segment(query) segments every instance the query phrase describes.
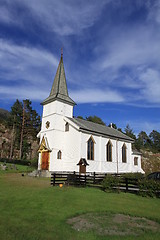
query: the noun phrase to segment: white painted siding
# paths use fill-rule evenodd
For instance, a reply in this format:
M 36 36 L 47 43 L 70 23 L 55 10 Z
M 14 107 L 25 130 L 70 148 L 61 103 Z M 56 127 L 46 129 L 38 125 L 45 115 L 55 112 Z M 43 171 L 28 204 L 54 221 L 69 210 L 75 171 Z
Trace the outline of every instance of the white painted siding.
M 67 104 L 58 101 L 54 101 L 43 106 L 43 110 L 42 125 L 40 135 L 40 142 L 44 135 L 48 142 L 50 150 L 50 160 L 49 171 L 74 171 L 79 172 L 79 166 L 77 164 L 81 158 L 85 158 L 89 164 L 86 168 L 86 172 L 99 172 L 114 173 L 137 172 L 142 172 L 141 165 L 141 156 L 132 154 L 132 150 L 131 143 L 126 142 L 105 137 L 93 135 L 86 133 L 81 132 L 73 125 L 69 125 L 69 131 L 65 132 L 65 126 L 67 119 L 66 117 L 72 117 L 73 111 L 73 107 Z M 94 147 L 94 160 L 87 160 L 87 145 L 88 141 L 91 135 L 95 142 Z M 112 146 L 112 162 L 107 162 L 106 149 L 107 144 L 110 139 Z M 127 162 L 122 164 L 122 147 L 125 142 L 127 149 L 126 153 L 127 155 Z M 59 150 L 62 152 L 62 159 L 57 159 L 57 154 Z M 134 157 L 136 156 L 138 157 L 138 164 L 136 167 L 134 164 Z M 46 125 L 47 120 L 50 122 L 50 126 L 47 130 Z M 39 163 L 38 167 L 40 170 L 40 164 L 41 154 L 39 154 Z

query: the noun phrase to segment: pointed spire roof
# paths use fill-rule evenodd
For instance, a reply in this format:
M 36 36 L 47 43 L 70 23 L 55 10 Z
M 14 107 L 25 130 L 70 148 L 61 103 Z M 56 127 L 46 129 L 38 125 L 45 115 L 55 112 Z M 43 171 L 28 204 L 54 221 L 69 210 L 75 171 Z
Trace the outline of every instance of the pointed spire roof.
M 71 105 L 75 105 L 76 104 L 69 96 L 67 86 L 66 80 L 64 67 L 63 60 L 63 53 L 61 50 L 61 56 L 59 64 L 57 70 L 52 87 L 49 97 L 42 102 L 42 105 L 49 103 L 53 101 L 58 100 L 67 103 Z

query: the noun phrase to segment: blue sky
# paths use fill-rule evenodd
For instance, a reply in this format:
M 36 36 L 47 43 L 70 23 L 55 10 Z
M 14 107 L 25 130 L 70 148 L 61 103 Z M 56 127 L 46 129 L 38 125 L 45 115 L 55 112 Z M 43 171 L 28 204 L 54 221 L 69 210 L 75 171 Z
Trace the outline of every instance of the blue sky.
M 68 87 L 70 96 L 77 104 L 74 111 L 75 116 L 82 115 L 83 117 L 91 115 L 96 115 L 102 118 L 107 125 L 111 122 L 116 123 L 118 127 L 124 128 L 128 123 L 131 126 L 136 134 L 142 130 L 150 133 L 153 129 L 160 132 L 160 0 L 65 0 L 0 0 L 0 107 L 9 110 L 17 98 L 20 100 L 30 98 L 34 107 L 41 115 L 42 111 L 40 104 L 49 94 L 60 58 L 61 47 L 63 46 L 64 58 L 64 63 Z

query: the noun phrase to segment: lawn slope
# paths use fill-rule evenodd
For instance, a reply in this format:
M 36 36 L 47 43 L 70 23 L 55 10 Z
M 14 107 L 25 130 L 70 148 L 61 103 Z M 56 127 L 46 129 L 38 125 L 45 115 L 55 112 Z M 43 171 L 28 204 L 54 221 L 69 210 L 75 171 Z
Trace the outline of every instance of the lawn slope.
M 8 173 L 8 174 L 0 174 L 0 233 L 1 239 L 10 240 L 43 240 L 54 240 L 60 240 L 101 239 L 136 239 L 135 236 L 108 236 L 98 235 L 93 231 L 86 232 L 74 230 L 67 222 L 67 219 L 85 213 L 107 213 L 121 213 L 133 216 L 144 217 L 156 221 L 160 223 L 160 203 L 159 199 L 145 198 L 131 194 L 127 194 L 123 193 L 119 194 L 110 193 L 106 193 L 98 189 L 88 188 L 83 188 L 65 187 L 61 188 L 57 187 L 51 187 L 50 184 L 49 179 L 31 178 L 26 176 L 22 177 L 21 174 Z M 159 234 L 156 232 L 145 232 L 144 230 L 143 239 L 159 239 Z M 137 239 L 142 239 L 142 235 L 136 238 Z

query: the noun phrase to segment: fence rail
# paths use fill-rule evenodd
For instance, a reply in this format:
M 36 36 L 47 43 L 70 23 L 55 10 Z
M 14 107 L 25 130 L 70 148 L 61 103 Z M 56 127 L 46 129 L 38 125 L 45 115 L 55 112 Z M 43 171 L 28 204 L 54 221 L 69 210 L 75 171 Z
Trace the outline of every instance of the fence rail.
M 92 175 L 81 175 L 78 173 L 74 172 L 72 173 L 52 173 L 51 176 L 51 185 L 55 186 L 56 185 L 63 184 L 79 186 L 87 186 L 91 185 L 100 184 L 103 180 L 105 176 L 105 174 L 101 175 L 95 173 Z
M 81 175 L 78 173 L 74 172 L 72 173 L 52 173 L 51 176 L 51 185 L 54 186 L 61 184 L 76 186 L 81 186 L 86 187 L 84 186 L 99 187 L 103 188 L 102 187 L 101 183 L 107 175 L 108 174 L 101 174 L 97 173 Z M 122 191 L 129 192 L 135 192 L 139 191 L 138 184 L 138 180 L 124 177 L 121 176 L 123 175 L 112 174 L 119 178 L 119 182 L 118 187 L 116 187 L 114 188 L 118 188 Z

